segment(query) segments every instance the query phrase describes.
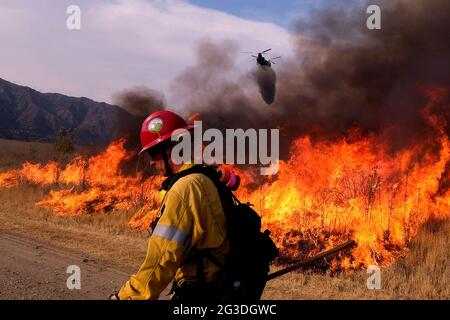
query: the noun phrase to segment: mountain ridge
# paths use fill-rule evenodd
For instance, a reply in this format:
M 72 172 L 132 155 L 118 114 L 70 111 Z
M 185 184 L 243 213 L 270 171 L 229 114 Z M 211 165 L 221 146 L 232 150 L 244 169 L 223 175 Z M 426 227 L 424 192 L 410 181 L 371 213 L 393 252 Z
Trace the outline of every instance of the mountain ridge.
M 16 140 L 50 142 L 54 141 L 61 128 L 75 128 L 75 143 L 82 145 L 91 145 L 104 146 L 127 133 L 126 129 L 136 122 L 136 117 L 117 106 L 102 102 L 97 102 L 86 97 L 72 97 L 57 93 L 43 93 L 29 87 L 16 84 L 0 78 L 0 138 Z

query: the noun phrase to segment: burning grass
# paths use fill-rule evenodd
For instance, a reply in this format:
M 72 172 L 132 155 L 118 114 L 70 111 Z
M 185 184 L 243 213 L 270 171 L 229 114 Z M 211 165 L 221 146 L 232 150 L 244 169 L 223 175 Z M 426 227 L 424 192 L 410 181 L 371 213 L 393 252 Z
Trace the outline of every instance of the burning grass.
M 314 272 L 291 273 L 269 282 L 263 295 L 263 299 L 282 299 L 286 300 L 297 299 L 409 299 L 440 299 L 447 300 L 450 296 L 450 275 L 448 245 L 450 238 L 450 221 L 430 220 L 421 227 L 417 235 L 410 243 L 408 255 L 399 258 L 389 266 L 381 270 L 381 290 L 368 290 L 367 285 L 367 280 L 369 276 L 365 271 L 347 272 L 336 274 L 332 277 L 323 277 Z
M 368 274 L 363 270 L 338 272 L 331 277 L 315 272 L 304 271 L 300 273 L 292 272 L 268 283 L 263 299 L 295 299 L 449 299 L 450 277 L 448 246 L 450 242 L 450 221 L 432 220 L 422 226 L 417 235 L 410 243 L 408 256 L 398 258 L 393 264 L 381 270 L 382 283 L 380 290 L 368 290 L 366 284 Z M 22 185 L 17 188 L 0 189 L 0 233 L 4 231 L 23 234 L 51 246 L 84 254 L 101 263 L 105 263 L 133 273 L 145 257 L 147 233 L 131 229 L 126 225 L 130 218 L 138 208 L 127 210 L 117 210 L 107 215 L 103 214 L 74 216 L 67 217 L 54 215 L 48 209 L 37 207 L 35 203 L 47 195 L 49 190 L 45 187 L 29 185 Z M 99 295 L 99 299 L 106 298 Z M 273 266 L 274 271 L 278 268 Z
M 52 187 L 47 197 L 35 204 L 42 207 L 51 208 L 56 215 L 67 216 L 94 214 L 103 214 L 116 209 L 128 209 L 132 207 L 145 205 L 154 207 L 159 196 L 155 186 L 162 180 L 157 177 L 150 177 L 144 181 L 139 173 L 134 176 L 128 176 L 121 173 L 120 166 L 131 159 L 135 155 L 126 151 L 123 146 L 126 140 L 119 140 L 111 144 L 106 150 L 95 156 L 86 159 L 81 156 L 77 156 L 66 166 L 62 168 L 55 162 L 51 161 L 44 165 L 25 162 L 20 169 L 8 171 L 0 174 L 0 188 L 13 188 L 23 184 L 28 184 Z
M 280 263 L 288 263 L 305 256 L 311 256 L 349 239 L 355 239 L 359 245 L 348 254 L 341 255 L 322 268 L 333 271 L 364 268 L 371 264 L 386 266 L 407 252 L 408 246 L 422 225 L 432 218 L 448 219 L 450 215 L 450 193 L 448 189 L 449 182 L 450 144 L 446 131 L 447 124 L 433 113 L 436 105 L 448 104 L 448 88 L 429 88 L 425 91 L 429 99 L 422 112 L 433 134 L 422 138 L 412 146 L 393 152 L 383 135 L 363 135 L 356 129 L 336 141 L 313 140 L 308 136 L 297 137 L 292 146 L 290 159 L 281 162 L 277 176 L 264 178 L 248 172 L 240 172 L 243 182 L 237 193 L 242 200 L 251 202 L 262 216 L 265 227 L 269 227 L 281 251 Z M 50 209 L 58 216 L 77 216 L 110 214 L 116 210 L 129 210 L 136 207 L 136 212 L 127 223 L 132 228 L 145 231 L 153 218 L 163 196 L 159 189 L 162 179 L 157 177 L 146 177 L 138 169 L 132 174 L 126 174 L 121 167 L 136 155 L 124 149 L 124 140 L 114 141 L 104 152 L 89 158 L 77 156 L 64 168 L 53 161 L 44 165 L 24 163 L 21 168 L 0 173 L 0 188 L 16 188 L 22 185 L 34 185 L 46 187 L 50 192 L 36 202 L 37 206 Z

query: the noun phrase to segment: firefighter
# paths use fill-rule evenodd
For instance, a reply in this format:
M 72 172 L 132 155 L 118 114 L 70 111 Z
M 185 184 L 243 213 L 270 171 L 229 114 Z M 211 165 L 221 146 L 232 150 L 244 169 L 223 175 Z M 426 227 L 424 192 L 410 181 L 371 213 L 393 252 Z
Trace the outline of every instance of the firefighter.
M 130 300 L 149 300 L 158 299 L 162 291 L 173 281 L 173 299 L 200 301 L 213 297 L 217 294 L 220 271 L 220 263 L 224 264 L 224 258 L 229 249 L 229 245 L 226 236 L 226 220 L 217 189 L 211 179 L 200 173 L 194 173 L 179 178 L 165 195 L 164 199 L 157 215 L 158 219 L 153 228 L 148 244 L 146 257 L 139 269 L 123 286 L 117 293 L 111 295 L 109 299 Z M 151 158 L 151 162 L 166 178 L 165 185 L 175 175 L 192 168 L 192 164 L 176 165 L 171 159 L 171 152 L 173 145 L 170 137 L 176 129 L 185 129 L 190 130 L 194 127 L 189 125 L 181 117 L 171 111 L 160 111 L 152 114 L 144 121 L 141 130 L 142 153 L 147 152 Z M 199 252 L 207 251 L 215 259 L 205 259 L 195 258 Z

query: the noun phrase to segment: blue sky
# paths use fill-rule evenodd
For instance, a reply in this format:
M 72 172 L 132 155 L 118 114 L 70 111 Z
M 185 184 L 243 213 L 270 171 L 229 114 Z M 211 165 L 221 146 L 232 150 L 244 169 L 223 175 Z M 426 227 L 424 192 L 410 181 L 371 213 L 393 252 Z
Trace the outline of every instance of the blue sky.
M 330 4 L 330 0 L 187 0 L 192 4 L 199 6 L 218 10 L 247 19 L 258 21 L 270 22 L 275 23 L 285 28 L 289 28 L 293 20 L 294 19 L 311 8 L 326 4 L 326 3 Z
M 114 94 L 126 88 L 143 86 L 163 92 L 171 106 L 181 105 L 184 99 L 178 95 L 172 81 L 186 69 L 199 63 L 198 44 L 207 40 L 217 46 L 229 48 L 228 53 L 233 55 L 235 65 L 227 76 L 237 78 L 256 64 L 249 55 L 239 54 L 239 51 L 255 51 L 273 47 L 273 53 L 287 58 L 292 50 L 290 33 L 278 24 L 261 22 L 283 21 L 292 6 L 288 1 L 278 1 L 277 7 L 268 2 L 254 9 L 255 0 L 243 1 L 241 5 L 235 0 L 198 3 L 194 4 L 188 0 L 58 0 L 42 0 L 38 1 L 22 0 L 0 0 L 0 42 L 10 44 L 1 48 L 0 77 L 9 81 L 28 86 L 43 92 L 56 92 L 73 96 L 85 96 L 99 101 L 112 102 Z M 75 2 L 82 12 L 80 30 L 72 31 L 67 28 L 67 8 Z
M 249 55 L 239 54 L 238 51 L 255 51 L 273 47 L 272 55 L 283 55 L 278 66 L 288 59 L 295 49 L 292 45 L 292 33 L 287 30 L 299 15 L 308 20 L 308 11 L 313 8 L 344 6 L 364 0 L 173 0 L 42 0 L 38 1 L 22 0 L 0 0 L 0 42 L 10 44 L 1 48 L 0 78 L 31 87 L 44 92 L 57 92 L 74 96 L 84 96 L 100 101 L 111 102 L 114 94 L 124 89 L 142 85 L 163 92 L 171 105 L 178 105 L 177 92 L 172 82 L 184 70 L 198 63 L 197 47 L 200 42 L 208 39 L 217 45 L 233 48 L 235 67 L 232 71 L 235 78 L 248 71 L 255 63 Z M 66 27 L 67 8 L 75 2 L 82 12 L 81 30 L 71 31 Z

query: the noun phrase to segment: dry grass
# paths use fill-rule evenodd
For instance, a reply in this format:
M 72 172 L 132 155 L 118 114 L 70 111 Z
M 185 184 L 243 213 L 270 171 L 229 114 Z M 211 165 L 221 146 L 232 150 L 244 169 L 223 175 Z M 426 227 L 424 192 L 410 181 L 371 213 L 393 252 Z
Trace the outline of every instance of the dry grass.
M 33 163 L 45 163 L 55 159 L 55 153 L 53 149 L 53 144 L 47 143 L 18 141 L 12 140 L 0 139 L 0 172 L 20 167 L 22 163 L 27 161 Z M 88 155 L 93 154 L 99 149 L 94 147 L 85 147 L 75 146 L 76 153 L 82 153 Z
M 334 277 L 323 275 L 293 272 L 269 283 L 264 295 L 264 299 L 450 299 L 449 285 L 450 273 L 449 264 L 450 221 L 441 222 L 432 221 L 425 225 L 417 237 L 411 242 L 409 254 L 381 272 L 382 282 L 382 290 L 368 290 L 366 284 L 368 276 L 365 271 L 343 273 Z M 14 189 L 0 189 L 0 230 L 23 234 L 54 246 L 82 253 L 101 261 L 133 271 L 137 268 L 145 254 L 147 233 L 131 230 L 126 223 L 135 210 L 112 212 L 106 215 L 94 215 L 82 217 L 56 217 L 49 210 L 37 207 L 34 203 L 46 196 L 50 187 L 22 186 Z M 6 169 L 16 168 L 24 161 L 44 162 L 51 159 L 52 146 L 48 144 L 30 143 L 0 140 L 0 172 Z
M 308 273 L 291 273 L 269 283 L 264 295 L 264 299 L 449 299 L 450 271 L 449 265 L 450 221 L 431 221 L 425 225 L 411 244 L 409 253 L 406 257 L 398 260 L 390 266 L 381 270 L 381 277 L 382 281 L 380 290 L 368 290 L 367 285 L 367 279 L 369 275 L 365 271 L 349 272 L 332 277 Z
M 46 162 L 52 159 L 53 153 L 53 146 L 47 143 L 31 142 L 26 142 L 10 140 L 0 139 L 0 172 L 6 170 L 17 168 L 21 164 L 26 161 L 40 163 Z
M 20 233 L 61 248 L 81 252 L 101 260 L 124 267 L 135 269 L 145 256 L 147 234 L 143 232 L 138 232 L 130 229 L 127 224 L 129 219 L 136 210 L 123 210 L 104 215 L 95 215 L 76 217 L 59 217 L 52 214 L 49 210 L 38 207 L 34 204 L 47 196 L 51 186 L 24 185 L 19 188 L 7 189 L 0 189 L 0 229 L 9 232 Z M 46 163 L 54 158 L 53 145 L 48 143 L 26 142 L 0 139 L 0 172 L 12 169 L 18 168 L 26 161 L 34 163 Z M 83 153 L 92 153 L 94 150 L 82 149 Z M 80 151 L 79 146 L 76 151 Z
M 24 186 L 14 189 L 0 189 L 0 230 L 22 234 L 57 247 L 83 253 L 99 260 L 123 267 L 135 269 L 145 256 L 147 233 L 132 230 L 126 225 L 133 211 L 119 211 L 104 215 L 97 215 L 74 217 L 59 217 L 54 215 L 47 209 L 36 207 L 35 202 L 43 198 L 46 193 L 46 188 L 31 186 Z
M 449 289 L 450 269 L 448 268 L 450 235 L 450 222 L 429 222 L 413 241 L 408 255 L 382 271 L 382 290 L 368 290 L 366 284 L 368 275 L 364 271 L 350 272 L 333 277 L 315 274 L 293 272 L 269 283 L 264 295 L 264 299 L 450 299 Z M 94 215 L 86 217 L 56 217 L 46 209 L 39 208 L 33 204 L 44 196 L 45 189 L 32 186 L 24 186 L 17 189 L 0 190 L 0 229 L 23 234 L 54 246 L 83 253 L 96 259 L 133 271 L 143 259 L 146 246 L 146 233 L 130 230 L 126 223 L 133 211 L 113 212 L 107 215 Z

